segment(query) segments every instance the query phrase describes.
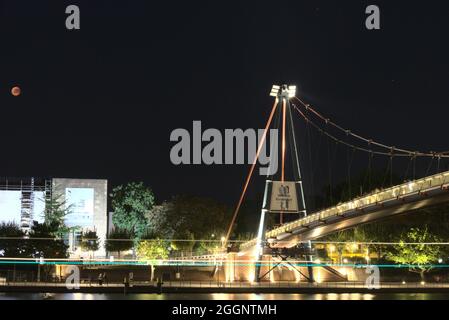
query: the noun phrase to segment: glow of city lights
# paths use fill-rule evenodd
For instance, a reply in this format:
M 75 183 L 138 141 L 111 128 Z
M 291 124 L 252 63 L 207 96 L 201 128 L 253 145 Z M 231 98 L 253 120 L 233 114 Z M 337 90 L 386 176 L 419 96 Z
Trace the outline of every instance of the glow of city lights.
M 317 283 L 322 283 L 323 281 L 321 271 L 322 270 L 318 269 L 316 275 L 315 279 Z
M 347 272 L 346 268 L 341 268 L 338 270 L 343 276 L 347 276 L 348 273 Z
M 250 272 L 252 271 L 248 272 L 248 274 L 247 278 L 250 283 L 253 283 L 255 279 L 255 275 L 254 272 Z

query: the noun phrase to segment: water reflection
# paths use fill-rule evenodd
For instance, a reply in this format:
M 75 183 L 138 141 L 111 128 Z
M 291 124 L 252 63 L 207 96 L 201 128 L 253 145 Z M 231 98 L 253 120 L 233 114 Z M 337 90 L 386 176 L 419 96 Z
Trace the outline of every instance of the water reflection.
M 449 300 L 449 294 L 441 293 L 399 293 L 393 294 L 377 293 L 367 294 L 355 293 L 299 294 L 271 293 L 258 294 L 254 293 L 232 293 L 192 294 L 130 294 L 126 295 L 122 294 L 102 294 L 80 293 L 57 293 L 51 295 L 51 300 L 250 300 L 344 300 Z M 0 300 L 39 300 L 48 299 L 43 294 L 31 293 L 0 293 Z

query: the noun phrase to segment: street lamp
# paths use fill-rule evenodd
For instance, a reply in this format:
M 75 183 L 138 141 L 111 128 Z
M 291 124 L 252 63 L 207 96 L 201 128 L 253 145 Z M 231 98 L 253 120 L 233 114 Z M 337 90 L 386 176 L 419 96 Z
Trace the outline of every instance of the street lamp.
M 294 85 L 286 86 L 288 85 L 283 85 L 281 86 L 277 85 L 273 85 L 270 94 L 270 96 L 276 97 L 280 94 L 278 93 L 285 94 L 289 97 L 287 98 L 291 98 L 295 97 L 296 93 L 296 86 Z
M 280 88 L 281 87 L 277 85 L 273 85 L 270 93 L 270 96 L 272 96 L 276 97 L 278 95 Z
M 296 86 L 292 85 L 288 87 L 288 97 L 291 98 L 295 97 L 296 93 Z

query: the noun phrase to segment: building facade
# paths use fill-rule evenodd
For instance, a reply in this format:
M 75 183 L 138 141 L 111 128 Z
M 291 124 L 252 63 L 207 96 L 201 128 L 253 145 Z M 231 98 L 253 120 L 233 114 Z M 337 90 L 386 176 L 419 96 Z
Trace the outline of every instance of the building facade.
M 34 221 L 40 223 L 44 222 L 45 201 L 52 197 L 61 201 L 65 204 L 68 213 L 65 218 L 65 224 L 73 230 L 68 234 L 66 239 L 71 257 L 88 257 L 93 255 L 97 257 L 105 256 L 104 243 L 106 239 L 108 222 L 107 211 L 107 180 L 95 179 L 81 179 L 63 178 L 43 179 L 29 178 L 25 179 L 11 178 L 2 178 L 0 182 L 0 223 L 15 223 L 26 233 L 30 232 Z M 82 252 L 80 245 L 81 234 L 87 231 L 95 231 L 100 241 L 98 250 L 94 252 Z

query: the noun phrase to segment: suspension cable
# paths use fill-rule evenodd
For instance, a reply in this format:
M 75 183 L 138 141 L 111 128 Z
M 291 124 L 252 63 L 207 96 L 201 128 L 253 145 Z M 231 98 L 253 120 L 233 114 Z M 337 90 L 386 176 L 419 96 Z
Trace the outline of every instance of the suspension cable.
M 301 116 L 305 121 L 309 123 L 316 129 L 320 132 L 327 136 L 331 139 L 340 144 L 342 144 L 354 149 L 365 152 L 380 155 L 386 156 L 390 156 L 391 153 L 389 152 L 376 151 L 362 147 L 354 145 L 350 143 L 344 141 L 336 137 L 324 130 L 306 116 L 296 105 L 292 103 L 295 109 Z M 405 157 L 409 157 L 410 155 L 411 154 L 397 153 L 399 154 L 395 154 L 395 156 Z
M 328 170 L 329 188 L 329 200 L 331 206 L 333 201 L 332 196 L 332 169 L 331 164 L 330 145 L 330 140 L 327 140 L 327 158 Z
M 404 176 L 403 180 L 405 181 L 408 179 L 408 175 L 411 165 L 412 167 L 413 161 L 413 157 L 410 157 L 410 159 L 407 166 Z
M 409 155 L 413 154 L 416 156 L 429 157 L 433 157 L 437 154 L 441 157 L 445 158 L 449 158 L 449 151 L 440 152 L 438 153 L 426 153 L 417 151 L 413 151 L 402 148 L 398 148 L 390 146 L 374 141 L 375 140 L 365 138 L 359 135 L 354 133 L 350 130 L 345 129 L 322 115 L 310 106 L 310 104 L 307 104 L 299 98 L 295 96 L 294 98 L 302 104 L 306 110 L 310 110 L 314 114 L 320 119 L 326 123 L 331 125 L 335 128 L 345 133 L 346 134 L 363 141 L 369 144 L 375 145 L 379 147 L 391 150 L 393 148 L 398 152 L 405 153 Z M 398 153 L 395 155 L 399 155 Z
M 266 138 L 267 133 L 271 124 L 273 116 L 277 108 L 278 102 L 278 98 L 276 98 L 274 103 L 268 120 L 266 125 L 256 153 L 255 158 L 252 164 L 244 185 L 242 192 L 237 205 L 234 212 L 230 225 L 229 225 L 225 239 L 223 242 L 223 248 L 226 248 L 232 230 L 237 216 L 245 195 L 254 170 L 258 160 L 261 150 Z
M 348 172 L 347 170 L 348 177 L 347 175 L 348 181 L 348 189 L 349 199 L 353 198 L 352 197 L 351 182 L 351 169 L 354 156 L 355 152 L 355 149 L 352 149 L 352 152 L 350 157 L 349 154 L 349 148 L 347 151 L 347 158 Z

